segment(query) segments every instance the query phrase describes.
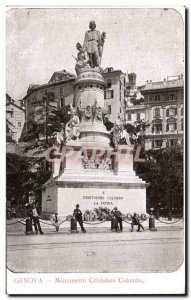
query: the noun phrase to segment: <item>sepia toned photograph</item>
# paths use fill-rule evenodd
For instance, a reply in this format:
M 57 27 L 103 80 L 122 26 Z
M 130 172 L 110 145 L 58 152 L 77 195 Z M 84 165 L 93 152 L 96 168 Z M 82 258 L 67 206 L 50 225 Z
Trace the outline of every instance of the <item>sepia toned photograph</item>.
M 185 209 L 184 186 L 185 108 L 185 8 L 76 7 L 6 7 L 6 243 L 7 289 L 8 294 L 20 293 L 33 294 L 32 286 L 50 286 L 61 294 L 76 294 L 77 286 L 82 286 L 81 294 L 87 294 L 82 287 L 112 285 L 118 289 L 118 294 L 140 294 L 153 294 L 152 284 L 149 290 L 143 287 L 149 274 L 152 281 L 158 275 L 163 280 L 167 274 L 170 278 L 185 268 Z M 157 294 L 185 294 L 185 283 L 170 288 L 167 281 L 165 286 L 156 288 Z M 50 293 L 44 287 L 44 294 Z

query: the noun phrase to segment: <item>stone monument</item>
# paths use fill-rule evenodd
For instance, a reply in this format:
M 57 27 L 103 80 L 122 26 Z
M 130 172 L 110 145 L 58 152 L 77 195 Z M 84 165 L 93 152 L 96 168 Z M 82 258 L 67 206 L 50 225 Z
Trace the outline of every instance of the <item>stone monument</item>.
M 105 31 L 101 34 L 96 28 L 96 23 L 92 20 L 89 24 L 90 29 L 85 33 L 84 44 L 77 43 L 76 47 L 78 51 L 75 68 L 77 75 L 75 84 L 74 103 L 70 110 L 71 117 L 61 134 L 58 135 L 61 146 L 56 148 L 61 150 L 53 161 L 53 171 L 51 179 L 44 184 L 42 194 L 42 214 L 46 218 L 55 213 L 62 217 L 72 214 L 76 204 L 79 204 L 82 211 L 88 210 L 92 211 L 96 208 L 101 207 L 107 207 L 112 209 L 116 206 L 124 213 L 146 213 L 146 183 L 137 177 L 133 169 L 133 148 L 128 142 L 124 145 L 120 145 L 118 136 L 119 132 L 117 123 L 111 133 L 106 130 L 103 121 L 104 116 L 107 112 L 104 107 L 104 95 L 105 83 L 102 74 L 101 62 L 103 53 L 103 48 L 106 36 Z M 128 139 L 121 127 L 121 133 L 123 138 Z M 114 142 L 111 147 L 111 135 Z

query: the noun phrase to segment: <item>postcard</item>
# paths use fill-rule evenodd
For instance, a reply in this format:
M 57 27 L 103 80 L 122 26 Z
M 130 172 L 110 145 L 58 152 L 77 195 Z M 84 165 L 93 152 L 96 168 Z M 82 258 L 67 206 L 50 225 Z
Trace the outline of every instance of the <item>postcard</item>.
M 90 7 L 38 6 L 6 6 L 6 159 L 7 163 L 6 202 L 6 237 L 7 295 L 38 295 L 42 294 L 77 295 L 186 295 L 185 219 L 184 160 L 185 134 L 185 29 L 185 7 L 160 7 L 94 6 Z

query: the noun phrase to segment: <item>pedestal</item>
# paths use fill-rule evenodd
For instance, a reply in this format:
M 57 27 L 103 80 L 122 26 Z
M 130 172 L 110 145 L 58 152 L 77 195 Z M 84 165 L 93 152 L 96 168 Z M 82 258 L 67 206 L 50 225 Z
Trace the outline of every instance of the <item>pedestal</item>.
M 63 157 L 54 163 L 54 174 L 50 180 L 43 186 L 42 199 L 42 215 L 47 219 L 51 214 L 58 213 L 58 217 L 64 217 L 73 214 L 76 204 L 79 204 L 82 212 L 89 210 L 93 212 L 95 208 L 106 207 L 112 210 L 116 206 L 124 214 L 131 213 L 146 214 L 146 183 L 139 179 L 136 175 L 133 169 L 133 150 L 131 146 L 124 145 L 118 146 L 114 149 L 110 146 L 110 135 L 107 131 L 103 123 L 104 103 L 104 91 L 105 83 L 102 75 L 98 70 L 90 69 L 84 69 L 78 74 L 75 86 L 75 106 L 79 114 L 80 124 L 79 128 L 80 134 L 79 139 L 75 141 L 71 140 L 63 147 L 62 151 Z

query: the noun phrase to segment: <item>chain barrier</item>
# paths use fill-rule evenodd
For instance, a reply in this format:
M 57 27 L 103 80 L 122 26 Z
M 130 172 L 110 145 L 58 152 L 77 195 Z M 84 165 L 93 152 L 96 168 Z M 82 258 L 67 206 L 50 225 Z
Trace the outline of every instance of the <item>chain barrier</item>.
M 24 223 L 25 224 L 22 223 L 24 219 L 22 220 L 18 220 L 15 222 L 9 223 L 11 224 L 6 224 L 7 226 L 12 225 L 19 223 L 23 224 L 24 225 L 26 224 Z
M 83 221 L 83 223 L 91 225 L 96 225 L 101 224 L 107 221 L 105 220 L 95 223 L 95 222 L 90 223 L 92 222 Z
M 42 221 L 42 219 L 38 219 L 41 221 L 39 222 L 50 226 L 55 226 L 51 224 L 46 222 Z
M 182 218 L 181 218 L 175 221 L 170 222 L 166 222 L 156 218 L 154 219 L 158 221 L 161 223 L 168 224 L 168 225 L 177 223 L 178 222 L 184 219 Z
M 21 224 L 26 226 L 26 220 L 25 222 L 22 220 L 20 220 L 19 223 L 21 223 Z
M 64 223 L 64 222 L 69 221 L 72 219 L 70 218 L 71 219 L 66 218 L 65 220 L 57 224 L 59 225 L 59 226 Z
M 131 225 L 133 223 L 126 221 L 128 219 L 124 218 L 123 217 L 123 221 Z
M 155 220 L 159 221 L 161 223 L 171 225 L 179 222 L 184 219 L 182 218 L 177 219 L 179 220 L 174 221 L 170 221 L 168 222 L 160 220 L 160 218 L 157 219 L 155 216 L 153 216 Z M 21 219 L 14 222 L 7 224 L 7 226 L 13 225 L 19 223 L 23 225 L 26 225 L 26 219 Z M 84 224 L 93 225 L 98 225 L 103 223 L 107 221 L 105 218 L 103 221 L 98 222 L 92 221 L 94 222 L 83 221 Z M 67 218 L 59 223 L 58 222 L 58 226 L 59 226 L 64 223 L 68 221 L 68 222 L 70 221 L 72 217 L 68 218 L 67 216 Z M 51 224 L 42 220 L 43 219 L 39 219 L 41 223 L 51 226 L 55 227 L 55 224 Z M 126 219 L 128 218 L 123 217 L 122 220 L 127 223 L 131 225 L 132 224 L 131 220 Z M 142 223 L 150 218 L 150 216 L 149 216 L 143 220 L 139 222 Z M 108 221 L 110 221 L 109 219 Z

